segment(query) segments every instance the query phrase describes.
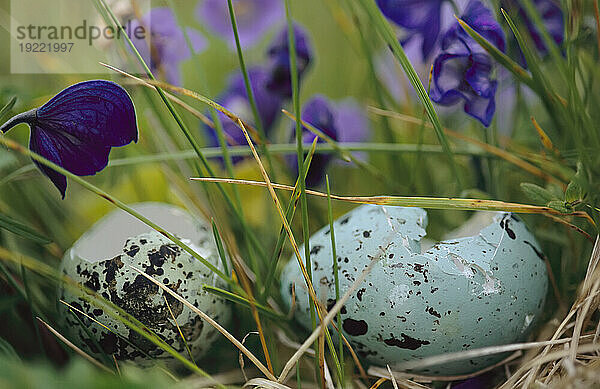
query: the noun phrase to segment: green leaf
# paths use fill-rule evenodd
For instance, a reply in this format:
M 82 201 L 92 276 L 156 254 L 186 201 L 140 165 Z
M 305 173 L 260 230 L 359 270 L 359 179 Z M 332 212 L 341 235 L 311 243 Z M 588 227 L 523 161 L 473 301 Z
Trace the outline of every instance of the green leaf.
M 47 244 L 53 241 L 42 235 L 32 228 L 10 217 L 0 213 L 0 229 L 4 229 L 22 237 L 33 241 L 42 244 Z
M 582 200 L 586 197 L 587 189 L 589 185 L 585 176 L 583 164 L 580 162 L 578 162 L 577 167 L 577 171 L 570 182 L 565 192 L 565 202 L 569 204 Z
M 530 183 L 521 183 L 520 185 L 521 189 L 529 199 L 539 204 L 546 204 L 552 201 L 557 200 L 561 201 L 550 191 L 537 185 Z
M 17 101 L 17 97 L 15 96 L 14 95 L 9 101 L 0 111 L 0 120 L 3 120 L 7 113 L 13 108 Z
M 584 196 L 583 197 L 584 193 L 583 190 L 580 185 L 576 182 L 575 181 L 571 181 L 568 185 L 568 186 L 565 192 L 565 202 L 571 204 L 575 202 L 580 201 Z
M 546 206 L 555 210 L 562 213 L 567 213 L 572 212 L 570 208 L 564 201 L 560 200 L 552 200 L 547 203 Z

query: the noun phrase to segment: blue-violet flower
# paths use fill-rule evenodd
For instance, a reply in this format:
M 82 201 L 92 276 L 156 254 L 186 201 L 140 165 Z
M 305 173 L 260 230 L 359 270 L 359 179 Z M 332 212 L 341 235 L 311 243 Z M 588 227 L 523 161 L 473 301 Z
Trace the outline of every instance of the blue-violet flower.
M 269 72 L 265 69 L 261 67 L 253 67 L 248 70 L 248 75 L 257 106 L 259 116 L 266 134 L 270 132 L 279 114 L 282 102 L 279 96 L 270 92 L 266 86 L 269 76 Z M 237 115 L 243 120 L 251 125 L 255 125 L 254 118 L 249 100 L 246 91 L 243 75 L 239 72 L 230 77 L 226 90 L 217 98 L 217 102 L 224 107 Z M 246 145 L 246 140 L 240 128 L 222 113 L 218 111 L 218 117 L 222 124 L 227 143 L 230 145 Z M 208 134 L 208 143 L 213 146 L 218 146 L 218 140 L 215 131 L 207 126 L 204 127 Z M 243 159 L 241 157 L 232 158 L 235 163 Z
M 546 30 L 555 43 L 560 46 L 564 39 L 564 15 L 559 3 L 553 0 L 532 0 L 532 3 L 540 16 Z M 524 8 L 519 1 L 513 0 L 502 0 L 501 5 L 509 11 L 514 10 L 514 14 L 524 23 L 537 49 L 541 55 L 546 55 L 548 50 L 539 30 L 528 16 Z M 519 59 L 522 65 L 526 65 L 524 57 L 519 48 Z
M 404 40 L 405 42 L 411 39 L 415 36 L 421 36 L 422 40 L 421 50 L 424 60 L 430 55 L 438 39 L 441 28 L 441 8 L 444 0 L 377 0 L 377 4 L 384 15 L 400 26 L 407 30 L 409 34 Z
M 110 148 L 126 145 L 133 141 L 137 143 L 138 135 L 134 105 L 128 93 L 121 87 L 113 82 L 102 80 L 93 80 L 79 83 L 66 88 L 42 106 L 17 115 L 0 127 L 0 132 L 5 132 L 20 123 L 26 123 L 31 127 L 30 146 L 31 150 L 78 176 L 93 175 L 107 167 Z M 35 162 L 38 167 L 53 183 L 59 190 L 64 199 L 67 184 L 65 176 L 42 164 Z
M 491 122 L 495 109 L 495 95 L 497 87 L 497 82 L 493 77 L 493 60 L 464 30 L 457 22 L 444 35 L 442 42 L 442 52 L 435 58 L 433 73 L 433 83 L 430 93 L 431 99 L 440 105 L 449 106 L 464 100 L 464 112 L 477 119 L 487 127 Z M 505 38 L 502 30 L 490 11 L 479 0 L 473 0 L 468 5 L 462 18 L 466 23 L 501 50 L 505 51 Z
M 278 33 L 268 49 L 268 52 L 270 76 L 267 85 L 270 90 L 278 94 L 283 98 L 292 98 L 291 74 L 289 52 L 288 30 L 287 26 Z M 294 24 L 293 28 L 294 32 L 297 63 L 298 78 L 300 80 L 311 61 L 312 49 L 306 31 L 298 25 Z
M 233 4 L 240 43 L 243 48 L 247 48 L 255 45 L 272 26 L 284 18 L 284 13 L 283 2 L 279 0 L 233 0 Z M 225 40 L 233 50 L 236 47 L 234 33 L 233 33 L 227 0 L 203 0 L 196 9 L 196 14 L 201 23 L 205 25 L 213 32 Z
M 191 53 L 184 33 L 177 23 L 176 17 L 171 9 L 167 7 L 159 7 L 152 9 L 139 20 L 132 21 L 133 28 L 140 25 L 146 28 L 150 33 L 149 42 L 144 39 L 139 39 L 135 36 L 131 37 L 133 42 L 143 59 L 150 67 L 153 72 L 158 72 L 163 74 L 166 81 L 177 86 L 181 84 L 181 75 L 179 67 L 181 62 L 191 58 Z M 207 45 L 206 39 L 197 31 L 187 27 L 186 32 L 190 40 L 192 47 L 196 53 L 203 51 Z
M 304 106 L 301 120 L 312 125 L 334 140 L 342 142 L 357 142 L 364 141 L 368 136 L 368 123 L 365 115 L 353 101 L 344 101 L 335 105 L 323 96 L 317 95 L 308 101 Z M 331 154 L 314 154 L 306 179 L 307 186 L 315 187 L 323 181 L 326 169 L 332 158 Z M 315 140 L 315 134 L 303 126 L 302 143 L 308 146 Z M 298 168 L 296 155 L 287 158 L 291 170 L 297 172 Z M 292 138 L 295 139 L 295 124 L 292 133 Z M 322 143 L 326 141 L 320 137 L 318 142 Z

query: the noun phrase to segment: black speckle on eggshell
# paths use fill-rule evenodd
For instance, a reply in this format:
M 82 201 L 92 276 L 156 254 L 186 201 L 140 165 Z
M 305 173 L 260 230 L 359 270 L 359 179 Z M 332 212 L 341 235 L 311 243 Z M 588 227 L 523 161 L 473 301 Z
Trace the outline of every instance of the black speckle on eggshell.
M 365 335 L 368 331 L 368 327 L 367 323 L 363 320 L 356 320 L 349 318 L 343 320 L 343 329 L 349 334 L 354 336 Z
M 417 339 L 409 336 L 404 333 L 401 333 L 401 339 L 396 339 L 390 332 L 390 337 L 383 340 L 386 345 L 400 348 L 404 349 L 415 350 L 419 348 L 424 345 L 429 345 L 430 343 L 429 341 Z

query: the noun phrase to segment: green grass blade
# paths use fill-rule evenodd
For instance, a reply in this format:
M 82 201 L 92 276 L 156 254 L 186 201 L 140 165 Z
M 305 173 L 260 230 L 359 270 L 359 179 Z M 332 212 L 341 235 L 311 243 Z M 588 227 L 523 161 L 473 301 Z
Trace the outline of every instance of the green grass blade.
M 336 302 L 339 301 L 340 295 L 339 279 L 337 258 L 335 236 L 333 215 L 331 197 L 330 184 L 328 175 L 326 175 L 326 186 L 328 198 L 328 215 L 330 230 L 330 234 L 332 249 L 332 260 L 335 285 L 335 296 Z M 340 384 L 343 388 L 345 383 L 344 374 L 345 370 L 344 363 L 344 344 L 342 340 L 342 324 L 340 311 L 336 316 L 337 322 L 339 348 L 338 352 L 340 364 L 338 371 Z
M 185 251 L 201 262 L 213 272 L 228 283 L 234 282 L 226 275 L 174 235 L 168 232 L 122 202 L 100 189 L 58 165 L 46 159 L 40 155 L 3 136 L 0 136 L 0 143 L 8 148 L 31 158 L 41 164 L 48 167 L 72 180 L 76 182 L 91 192 L 101 197 L 134 217 L 155 230 L 164 236 L 171 240 Z
M 204 168 L 210 177 L 214 177 L 214 173 L 207 160 L 203 154 L 199 145 L 183 121 L 181 117 L 163 91 L 157 84 L 155 88 L 166 106 L 194 150 L 201 161 Z M 140 63 L 144 68 L 148 76 L 151 80 L 156 81 L 156 79 L 120 23 L 112 11 L 107 5 L 105 0 L 95 0 L 101 3 L 102 6 L 111 17 L 114 24 L 126 40 Z M 251 230 L 249 229 L 241 212 L 234 204 L 230 196 L 222 187 L 218 186 L 219 190 L 240 223 L 250 237 L 254 236 Z M 259 240 L 255 238 L 250 240 L 255 243 L 259 252 L 263 251 Z M 213 102 L 213 108 L 215 103 Z
M 287 235 L 283 226 L 282 225 L 279 235 L 277 243 L 270 260 L 267 275 L 264 284 L 264 289 L 261 298 L 264 302 L 269 295 L 271 286 L 274 279 L 280 257 L 282 253 L 284 243 Z M 292 221 L 295 213 L 300 196 L 299 191 L 300 180 L 299 177 L 296 181 L 290 200 L 287 207 L 285 216 L 289 224 Z M 305 179 L 314 155 L 318 139 L 319 138 L 315 138 L 308 154 L 304 162 Z
M 274 310 L 259 303 L 255 302 L 250 303 L 250 302 L 247 298 L 231 292 L 224 290 L 220 288 L 208 285 L 203 285 L 203 289 L 208 292 L 223 298 L 234 303 L 241 305 L 249 309 L 252 309 L 252 305 L 254 305 L 258 311 L 271 318 L 277 320 L 288 320 L 284 315 L 274 311 Z
M 390 46 L 394 55 L 399 62 L 422 103 L 433 126 L 439 141 L 446 154 L 460 191 L 462 187 L 461 181 L 453 153 L 438 116 L 434 108 L 431 100 L 419 78 L 414 68 L 410 62 L 398 40 L 393 30 L 373 0 L 360 0 L 372 23 L 386 43 Z
M 229 154 L 228 148 L 222 123 L 218 116 L 216 109 L 213 107 L 209 107 L 211 117 L 220 147 L 222 151 L 222 155 L 228 175 L 231 177 L 235 177 L 234 173 L 232 160 Z M 194 48 L 188 33 L 187 29 L 182 27 L 182 29 L 186 42 L 187 47 L 194 58 L 196 58 Z M 198 60 L 198 65 L 196 69 L 196 76 L 199 77 L 201 85 L 208 85 L 205 74 Z M 236 205 L 243 217 L 243 211 L 239 192 L 236 187 L 234 190 L 234 197 Z M 173 11 L 177 19 L 180 20 L 178 12 L 173 0 L 166 0 Z M 210 95 L 209 90 L 205 91 Z
M 16 256 L 10 252 L 0 247 L 0 261 L 5 261 L 17 264 L 21 264 L 31 271 L 36 273 L 51 280 L 62 282 L 63 287 L 92 305 L 100 308 L 109 315 L 157 346 L 164 350 L 180 362 L 191 371 L 195 373 L 213 380 L 218 387 L 224 389 L 224 386 L 215 381 L 209 374 L 183 357 L 178 352 L 165 342 L 149 328 L 134 317 L 118 306 L 105 299 L 90 289 L 61 274 L 58 270 L 33 258 L 22 256 Z
M 296 121 L 296 125 L 295 132 L 296 136 L 297 154 L 298 174 L 300 186 L 300 196 L 302 220 L 302 230 L 304 243 L 305 265 L 309 280 L 312 280 L 312 267 L 310 257 L 308 215 L 304 166 L 303 162 L 304 158 L 302 128 L 300 121 Z M 285 0 L 286 17 L 287 21 L 290 69 L 292 88 L 294 112 L 297 118 L 301 118 L 301 110 L 299 92 L 299 82 L 297 64 L 297 58 L 295 36 L 291 11 L 291 0 Z M 315 304 L 309 295 L 309 307 L 312 330 L 316 328 Z M 315 359 L 315 366 L 317 371 L 320 372 L 317 359 Z M 318 342 L 315 342 L 315 346 L 318 356 Z
M 219 257 L 222 263 L 225 273 L 229 277 L 231 273 L 230 274 L 229 268 L 222 241 L 218 229 L 214 220 L 211 220 L 212 229 L 215 240 L 217 246 Z
M 559 100 L 557 95 L 552 92 L 547 79 L 541 69 L 539 59 L 529 47 L 525 40 L 510 17 L 504 9 L 500 9 L 502 13 L 517 41 L 533 77 L 535 88 L 533 88 L 540 96 L 545 103 L 548 111 L 553 117 L 557 123 L 561 123 L 559 112 L 564 110 L 560 108 L 565 106 L 564 98 Z
M 335 142 L 333 143 L 318 143 L 316 146 L 315 154 L 349 154 L 357 151 L 383 153 L 421 153 L 425 155 L 436 155 L 445 153 L 440 145 L 416 144 L 401 144 L 377 143 Z M 114 167 L 145 164 L 161 162 L 173 160 L 190 159 L 195 158 L 195 153 L 192 149 L 183 151 L 170 153 L 158 153 L 149 155 L 121 158 L 117 158 L 110 161 L 108 167 Z M 272 154 L 296 154 L 296 144 L 272 144 L 267 146 Z M 477 148 L 468 147 L 454 148 L 454 154 L 456 155 L 496 157 Z M 252 156 L 249 146 L 230 146 L 229 151 L 231 156 L 244 157 Z M 223 155 L 220 148 L 216 147 L 202 149 L 208 158 L 219 157 Z M 34 171 L 36 167 L 32 164 L 24 167 L 17 176 Z
M 24 238 L 41 244 L 47 244 L 53 241 L 44 236 L 31 227 L 28 226 L 23 223 L 12 218 L 0 212 L 0 229 L 4 229 Z
M 373 58 L 373 49 L 367 40 L 361 24 L 358 27 L 361 47 L 367 60 L 369 77 L 371 83 L 374 90 L 376 101 L 379 106 L 386 106 L 384 95 L 390 95 L 389 91 L 382 84 L 378 78 Z M 391 170 L 395 175 L 393 182 L 401 182 L 401 178 L 407 166 L 405 161 L 400 154 L 394 154 L 390 161 Z M 385 139 L 388 143 L 396 143 L 396 139 L 394 131 L 392 130 L 389 118 L 385 117 L 380 117 L 379 119 L 383 127 Z M 358 26 L 359 20 L 356 16 L 354 9 L 351 10 Z M 377 170 L 378 176 L 388 177 Z M 392 97 L 388 97 L 388 100 L 395 101 Z M 391 187 L 397 190 L 397 185 Z
M 522 2 L 523 8 L 537 30 L 541 35 L 544 44 L 548 50 L 553 61 L 553 63 L 559 67 L 562 76 L 566 79 L 567 75 L 567 70 L 565 58 L 563 56 L 560 49 L 552 37 L 551 37 L 541 16 L 531 0 L 523 0 Z
M 235 40 L 239 64 L 244 79 L 244 83 L 254 119 L 255 125 L 259 135 L 258 143 L 262 153 L 266 155 L 267 162 L 270 168 L 270 176 L 275 179 L 274 175 L 275 171 L 270 154 L 269 153 L 265 146 L 267 142 L 266 134 L 263 123 L 258 110 L 256 101 L 252 87 L 247 70 L 239 38 L 234 8 L 231 0 L 227 0 L 230 18 Z
M 15 96 L 13 96 L 9 101 L 0 111 L 0 120 L 3 120 L 4 118 L 7 114 L 13 108 L 17 101 L 17 97 Z
M 535 90 L 539 90 L 530 74 L 522 67 L 501 51 L 477 32 L 461 19 L 457 18 L 458 22 L 465 31 L 481 46 L 485 49 L 487 53 L 501 65 L 510 72 L 521 82 Z

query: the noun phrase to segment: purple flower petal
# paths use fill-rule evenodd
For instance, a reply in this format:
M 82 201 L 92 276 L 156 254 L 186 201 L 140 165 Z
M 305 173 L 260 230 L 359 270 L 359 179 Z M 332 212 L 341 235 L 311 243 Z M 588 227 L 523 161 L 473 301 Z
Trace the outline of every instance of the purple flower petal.
M 302 120 L 317 128 L 330 137 L 335 140 L 339 140 L 339 135 L 336 123 L 335 109 L 326 97 L 318 95 L 308 101 L 304 106 L 302 114 Z M 325 170 L 332 157 L 330 154 L 315 154 L 312 159 L 310 168 L 306 177 L 306 185 L 313 187 L 319 185 L 324 179 Z M 304 144 L 309 145 L 314 141 L 316 135 L 303 126 L 302 129 L 302 138 Z M 298 172 L 298 167 L 296 156 L 289 155 L 288 160 L 292 172 Z M 296 139 L 295 132 L 295 124 L 291 139 L 292 141 Z M 320 143 L 326 142 L 321 137 L 318 141 Z
M 248 70 L 248 75 L 256 102 L 258 110 L 264 129 L 268 133 L 279 114 L 282 102 L 280 97 L 272 93 L 268 88 L 267 84 L 269 80 L 270 74 L 268 70 L 262 67 L 253 67 Z M 242 96 L 247 102 L 247 96 L 243 76 L 240 71 L 230 78 L 229 85 L 225 96 L 223 100 L 227 100 L 231 96 Z M 249 107 L 247 111 L 250 116 L 243 119 L 253 122 L 252 112 Z
M 79 139 L 69 137 L 64 134 L 45 130 L 38 126 L 34 126 L 31 131 L 30 140 L 30 149 L 47 159 L 79 176 L 92 175 L 101 170 L 107 165 L 110 151 L 110 147 L 106 147 L 81 143 Z M 67 184 L 65 176 L 35 161 L 34 162 L 43 173 L 48 176 L 61 193 L 64 199 Z
M 432 51 L 440 33 L 441 18 L 440 14 L 443 0 L 377 0 L 377 3 L 383 14 L 397 24 L 408 30 L 411 35 L 421 35 L 423 40 L 422 43 L 422 54 L 424 59 L 427 58 Z
M 113 82 L 101 80 L 94 80 L 76 84 L 63 90 L 40 108 L 18 115 L 3 125 L 0 131 L 6 131 L 16 124 L 24 122 L 31 126 L 30 148 L 41 155 L 76 175 L 92 175 L 102 170 L 107 164 L 111 147 L 123 146 L 138 139 L 135 111 L 131 98 L 123 88 Z M 52 181 L 64 197 L 67 183 L 64 176 L 36 162 L 38 166 Z
M 492 70 L 492 60 L 488 55 L 482 54 L 473 54 L 471 57 L 471 66 L 466 71 L 464 75 L 465 76 L 465 80 L 476 94 L 483 97 L 489 97 L 494 95 L 496 88 L 496 81 L 489 78 Z
M 338 131 L 338 142 L 363 142 L 369 139 L 371 134 L 371 130 L 366 112 L 358 105 L 354 99 L 349 98 L 336 104 L 335 111 L 335 124 Z M 356 152 L 352 155 L 360 160 L 366 161 L 367 157 L 367 153 L 363 152 Z M 346 164 L 347 161 L 339 160 Z
M 490 96 L 484 97 L 474 94 L 470 95 L 466 100 L 464 107 L 464 111 L 471 116 L 477 119 L 486 127 L 490 126 L 495 110 L 495 93 L 497 85 L 495 81 L 492 84 L 493 92 Z
M 284 12 L 283 3 L 279 0 L 234 0 L 233 3 L 241 47 L 246 48 L 254 46 L 272 26 L 284 18 Z M 226 41 L 233 50 L 236 46 L 229 13 L 227 0 L 205 0 L 200 3 L 196 10 L 196 14 L 200 22 Z
M 129 95 L 122 87 L 113 82 L 102 80 L 93 80 L 79 83 L 66 88 L 37 110 L 37 122 L 38 126 L 49 132 L 62 133 L 79 140 L 83 143 L 102 145 L 110 147 L 122 146 L 138 139 L 135 111 L 133 104 Z
M 284 98 L 292 98 L 291 71 L 289 57 L 288 30 L 286 25 L 279 33 L 269 47 L 268 51 L 269 67 L 271 74 L 267 84 L 268 88 L 273 92 L 278 94 Z M 304 29 L 294 23 L 294 32 L 297 62 L 298 77 L 300 81 L 311 61 L 312 49 L 307 34 Z
M 433 86 L 430 92 L 431 99 L 441 105 L 450 106 L 464 100 L 464 109 L 466 113 L 482 122 L 486 127 L 490 125 L 495 109 L 495 103 L 494 98 L 497 87 L 497 81 L 492 78 L 493 68 L 493 62 L 489 56 L 464 30 L 457 22 L 444 35 L 442 42 L 442 52 L 436 58 L 434 62 L 433 79 Z M 493 17 L 492 13 L 477 0 L 473 0 L 468 5 L 462 19 L 500 49 L 504 51 L 505 45 L 504 35 L 500 27 Z
M 532 0 L 534 6 L 541 18 L 545 28 L 556 44 L 560 46 L 564 39 L 564 16 L 561 8 L 559 2 L 552 0 Z M 510 15 L 514 18 L 519 18 L 525 25 L 537 49 L 541 55 L 546 55 L 548 50 L 540 32 L 537 27 L 528 16 L 525 10 L 518 1 L 512 0 L 501 0 L 501 6 L 510 11 L 515 11 Z M 526 67 L 526 62 L 524 57 L 514 38 L 510 42 L 517 47 L 519 54 L 519 60 L 522 65 Z
M 502 51 L 505 52 L 505 36 L 503 31 L 490 10 L 477 0 L 472 0 L 468 4 L 464 14 L 460 17 L 463 21 Z M 457 53 L 463 53 L 466 47 L 471 52 L 478 52 L 485 53 L 485 50 L 471 38 L 469 34 L 456 22 L 444 35 L 442 39 L 442 50 Z
M 269 78 L 269 71 L 261 67 L 255 67 L 248 70 L 248 74 L 260 117 L 267 136 L 272 129 L 279 114 L 282 102 L 280 97 L 270 92 L 266 85 Z M 242 73 L 235 73 L 229 80 L 228 85 L 225 91 L 217 100 L 217 102 L 232 112 L 236 114 L 246 122 L 254 125 L 254 118 L 249 100 L 247 95 Z M 223 126 L 223 129 L 229 145 L 246 145 L 246 140 L 241 130 L 228 118 L 223 114 L 219 112 L 218 116 Z M 215 130 L 204 126 L 209 137 L 207 142 L 213 146 L 219 145 Z M 236 157 L 232 160 L 236 162 L 240 161 L 244 158 Z
M 434 63 L 433 74 L 433 81 L 432 96 L 436 96 L 438 92 L 443 95 L 446 91 L 453 90 L 458 90 L 462 85 L 464 81 L 463 79 L 465 71 L 470 65 L 468 55 L 443 53 L 436 58 Z
M 346 99 L 336 105 L 335 113 L 335 126 L 337 129 L 339 142 L 362 142 L 367 140 L 370 135 L 370 127 L 366 114 L 353 99 Z
M 499 24 L 495 19 L 493 13 L 478 0 L 474 0 L 469 3 L 462 17 L 463 20 L 476 31 L 493 44 L 500 50 L 504 52 L 505 50 L 505 36 L 503 31 Z M 461 28 L 464 35 L 469 35 Z
M 131 39 L 144 60 L 150 67 L 153 72 L 164 72 L 166 81 L 172 84 L 179 85 L 181 82 L 181 76 L 179 68 L 179 63 L 190 58 L 191 54 L 185 35 L 177 23 L 175 16 L 170 8 L 164 7 L 152 8 L 140 21 L 136 20 L 132 21 L 132 28 L 139 26 L 143 26 L 150 30 L 150 48 L 146 39 L 137 39 L 134 35 Z M 207 47 L 207 40 L 196 30 L 189 28 L 185 30 L 190 38 L 190 42 L 195 52 L 201 52 Z

